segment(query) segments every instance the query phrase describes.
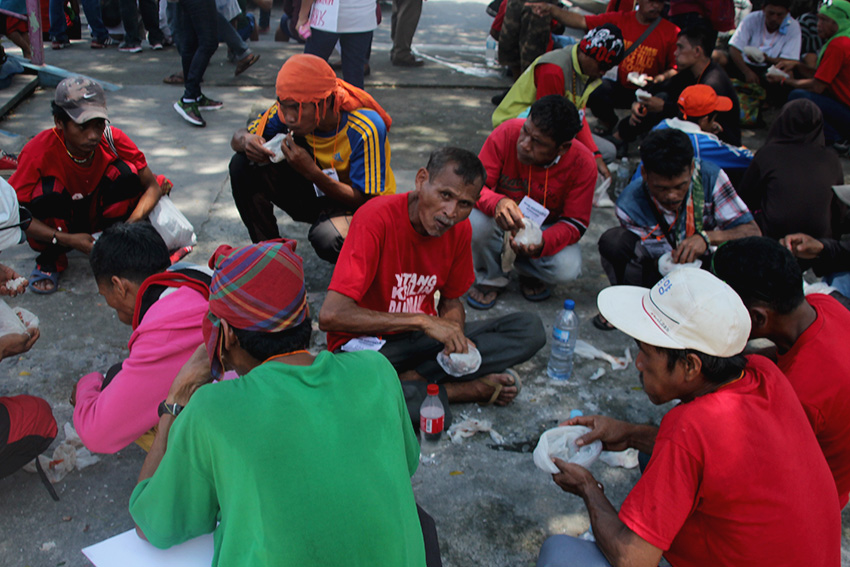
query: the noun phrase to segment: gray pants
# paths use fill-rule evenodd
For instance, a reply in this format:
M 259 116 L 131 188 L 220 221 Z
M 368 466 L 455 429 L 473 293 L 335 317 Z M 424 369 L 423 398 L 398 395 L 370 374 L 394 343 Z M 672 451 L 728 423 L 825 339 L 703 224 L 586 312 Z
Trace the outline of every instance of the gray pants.
M 537 562 L 537 567 L 612 567 L 595 543 L 566 535 L 555 535 L 548 538 L 544 543 L 541 548 Z
M 413 57 L 411 49 L 412 41 L 420 19 L 422 8 L 423 0 L 392 0 L 391 35 L 393 46 L 391 52 L 391 61 L 399 61 Z
M 475 344 L 482 357 L 482 364 L 477 372 L 460 377 L 452 377 L 445 373 L 436 361 L 437 354 L 444 349 L 444 345 L 420 332 L 412 332 L 395 335 L 386 336 L 387 342 L 380 351 L 393 365 L 397 372 L 401 373 L 413 369 L 432 383 L 470 381 L 489 374 L 502 372 L 514 365 L 526 361 L 546 344 L 546 336 L 542 322 L 536 314 L 526 313 L 514 313 L 500 318 L 467 323 L 464 329 L 466 337 Z
M 496 224 L 494 218 L 483 213 L 475 208 L 469 217 L 473 232 L 472 239 L 473 260 L 478 284 L 504 288 L 508 283 L 507 275 L 502 272 L 501 257 L 504 233 Z M 550 285 L 563 284 L 576 279 L 581 275 L 581 251 L 578 243 L 566 247 L 554 255 L 537 258 L 517 257 L 513 268 L 521 275 L 534 277 Z

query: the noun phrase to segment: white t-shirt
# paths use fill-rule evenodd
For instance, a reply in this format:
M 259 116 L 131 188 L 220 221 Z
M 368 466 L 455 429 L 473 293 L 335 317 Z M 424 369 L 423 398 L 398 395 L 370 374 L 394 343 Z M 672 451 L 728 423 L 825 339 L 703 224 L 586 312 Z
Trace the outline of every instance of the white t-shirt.
M 768 56 L 774 58 L 780 58 L 799 61 L 802 38 L 799 23 L 788 15 L 778 30 L 773 33 L 768 33 L 765 27 L 763 11 L 759 10 L 751 13 L 743 20 L 728 43 L 742 51 L 746 47 L 756 47 Z M 744 54 L 744 61 L 751 65 L 766 65 L 766 63 L 759 64 L 752 61 Z
M 314 2 L 313 10 L 322 9 L 329 13 L 318 22 L 311 18 L 311 27 L 329 32 L 342 33 L 356 33 L 372 31 L 377 28 L 376 0 L 326 0 L 322 2 Z M 336 18 L 331 15 L 338 10 Z

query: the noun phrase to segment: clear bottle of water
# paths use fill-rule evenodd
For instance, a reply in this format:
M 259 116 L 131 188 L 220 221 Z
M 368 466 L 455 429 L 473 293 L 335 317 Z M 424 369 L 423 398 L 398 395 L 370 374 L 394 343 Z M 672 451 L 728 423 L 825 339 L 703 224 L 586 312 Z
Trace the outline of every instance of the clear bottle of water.
M 616 190 L 618 196 L 629 183 L 630 179 L 630 165 L 627 157 L 623 157 L 619 163 L 616 174 Z
M 427 388 L 427 396 L 420 408 L 420 451 L 421 459 L 425 462 L 433 461 L 434 456 L 439 448 L 439 442 L 443 433 L 445 412 L 444 408 L 441 401 L 438 396 L 439 392 L 439 388 L 437 384 L 429 384 Z
M 558 316 L 554 326 L 550 356 L 547 371 L 548 376 L 555 380 L 565 381 L 570 378 L 573 366 L 573 358 L 578 332 L 579 320 L 574 311 L 575 305 L 574 300 L 568 299 L 564 303 L 564 307 Z
M 485 55 L 486 65 L 489 67 L 497 67 L 497 55 L 498 43 L 492 36 L 488 34 L 487 39 L 485 45 Z

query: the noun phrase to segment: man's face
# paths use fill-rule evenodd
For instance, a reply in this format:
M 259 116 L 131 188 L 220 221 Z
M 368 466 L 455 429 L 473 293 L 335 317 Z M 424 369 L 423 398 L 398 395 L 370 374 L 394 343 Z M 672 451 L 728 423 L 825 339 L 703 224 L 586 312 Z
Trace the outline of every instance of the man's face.
M 763 12 L 765 20 L 765 26 L 768 32 L 773 33 L 777 31 L 788 14 L 788 9 L 779 6 L 767 5 L 763 7 Z
M 655 21 L 661 14 L 665 4 L 663 0 L 639 0 L 638 11 L 643 19 L 646 21 Z
M 98 292 L 104 299 L 109 307 L 115 310 L 120 321 L 125 324 L 131 325 L 135 309 L 135 294 L 123 293 L 117 287 L 113 281 L 97 281 Z
M 608 69 L 601 66 L 597 60 L 580 51 L 579 50 L 578 57 L 579 63 L 582 73 L 588 76 L 592 80 L 601 78 Z
M 671 212 L 677 212 L 684 201 L 688 191 L 694 166 L 693 163 L 680 174 L 672 177 L 667 177 L 649 171 L 642 167 L 643 176 L 650 194 L 663 208 Z
M 694 65 L 699 60 L 699 50 L 691 45 L 687 39 L 684 36 L 677 38 L 675 54 L 677 66 L 680 71 L 688 69 Z
M 425 168 L 420 169 L 416 177 L 416 187 L 418 194 L 415 210 L 410 211 L 413 227 L 420 227 L 428 236 L 440 237 L 456 224 L 467 218 L 478 199 L 483 182 L 480 178 L 474 183 L 468 184 L 454 172 L 456 165 L 450 161 L 438 174 L 430 178 Z
M 56 120 L 55 123 L 58 128 L 63 131 L 66 147 L 71 154 L 78 158 L 87 157 L 96 149 L 99 144 L 105 130 L 106 120 L 101 118 L 96 118 L 79 125 L 70 119 L 66 124 Z
M 520 131 L 517 143 L 517 155 L 518 159 L 522 164 L 527 165 L 544 166 L 549 164 L 560 154 L 570 147 L 570 142 L 559 146 L 554 139 L 540 130 L 530 118 L 527 118 Z
M 651 402 L 655 405 L 663 404 L 679 397 L 679 387 L 684 379 L 684 365 L 678 362 L 672 371 L 668 369 L 668 358 L 665 352 L 645 343 L 636 340 L 639 351 L 635 359 L 635 366 L 639 372 L 639 379 L 644 390 Z
M 826 41 L 836 34 L 838 30 L 838 25 L 836 21 L 829 17 L 822 14 L 818 14 L 817 33 L 821 40 Z
M 294 136 L 304 136 L 313 132 L 316 128 L 318 123 L 317 118 L 317 105 L 314 103 L 299 103 L 291 99 L 287 99 L 279 102 L 280 113 L 285 124 Z

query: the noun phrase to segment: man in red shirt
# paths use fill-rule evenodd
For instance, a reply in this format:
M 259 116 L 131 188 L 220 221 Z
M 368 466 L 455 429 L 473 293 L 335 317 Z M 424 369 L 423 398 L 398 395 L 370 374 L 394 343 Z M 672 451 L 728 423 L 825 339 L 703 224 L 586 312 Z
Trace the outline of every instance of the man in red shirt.
M 509 283 L 501 261 L 505 232 L 511 232 L 509 243 L 516 256 L 514 267 L 520 276 L 520 287 L 524 298 L 540 302 L 551 295 L 547 285 L 562 284 L 576 279 L 581 274 L 581 251 L 577 243 L 589 226 L 596 176 L 596 169 L 592 152 L 574 137 L 581 128 L 581 120 L 575 105 L 562 96 L 549 95 L 532 104 L 528 119 L 517 118 L 502 123 L 487 138 L 479 156 L 487 172 L 485 185 L 471 215 L 473 256 L 477 283 L 470 291 L 467 301 L 471 307 L 487 310 L 495 304 L 497 296 Z M 513 238 L 523 226 L 524 217 L 530 218 L 543 228 L 542 241 L 533 245 L 518 245 Z
M 816 69 L 812 69 L 801 62 L 780 66 L 788 72 L 792 71 L 804 77 L 783 79 L 772 75 L 767 75 L 767 81 L 780 82 L 795 89 L 789 96 L 789 100 L 806 98 L 818 105 L 824 116 L 824 134 L 828 144 L 833 144 L 850 138 L 850 2 L 843 0 L 834 0 L 821 7 L 818 17 L 818 35 L 825 43 L 820 53 Z
M 417 172 L 414 191 L 368 201 L 355 213 L 318 318 L 321 329 L 327 331 L 328 351 L 379 350 L 395 366 L 401 380 L 444 384 L 449 402 L 482 402 L 506 405 L 519 393 L 518 375 L 508 368 L 532 357 L 547 341 L 539 316 L 519 312 L 498 319 L 465 324 L 465 312 L 460 299 L 474 281 L 471 247 L 471 228 L 467 219 L 479 197 L 486 173 L 477 156 L 459 148 L 444 148 L 433 152 L 427 166 Z M 449 376 L 436 361 L 437 354 L 467 353 L 473 344 L 482 356 L 479 369 L 461 376 Z M 440 292 L 439 302 L 435 301 L 435 292 Z
M 614 108 L 630 108 L 635 99 L 635 95 L 638 85 L 627 80 L 630 73 L 636 73 L 647 82 L 660 83 L 676 74 L 675 61 L 676 38 L 680 29 L 660 16 L 666 3 L 662 0 L 639 0 L 637 11 L 611 11 L 598 15 L 583 15 L 552 4 L 540 3 L 531 4 L 537 14 L 550 16 L 568 27 L 581 30 L 592 29 L 607 23 L 616 25 L 622 33 L 627 55 L 619 65 L 617 82 L 603 77 L 602 83 L 589 97 L 588 106 L 595 117 L 599 120 L 601 128 L 599 133 L 610 133 L 616 125 L 618 119 Z M 642 40 L 636 47 L 632 47 L 638 40 Z
M 632 447 L 652 455 L 645 470 L 617 512 L 592 474 L 581 466 L 553 459 L 560 472 L 552 477 L 563 490 L 582 496 L 589 512 L 595 543 L 561 535 L 550 537 L 541 549 L 537 567 L 617 565 L 656 567 L 663 555 L 675 567 L 713 567 L 719 565 L 813 565 L 833 567 L 840 566 L 841 520 L 831 475 L 794 390 L 776 366 L 764 357 L 741 355 L 750 333 L 750 315 L 735 291 L 705 270 L 681 267 L 649 289 L 616 285 L 599 293 L 598 309 L 613 325 L 636 340 L 639 350 L 635 360 L 644 391 L 654 405 L 681 400 L 664 416 L 659 427 L 632 424 L 601 416 L 582 416 L 567 421 L 565 425 L 585 425 L 593 430 L 577 440 L 579 446 L 601 439 L 604 449 L 617 451 Z
M 741 297 L 749 311 L 752 322 L 751 338 L 768 338 L 776 345 L 778 366 L 785 374 L 799 397 L 835 480 L 841 509 L 847 504 L 850 491 L 850 360 L 846 355 L 846 346 L 850 341 L 850 312 L 831 296 L 813 293 L 804 297 L 801 268 L 791 253 L 776 241 L 765 237 L 751 237 L 731 242 L 719 247 L 712 263 L 713 272 L 729 284 Z

